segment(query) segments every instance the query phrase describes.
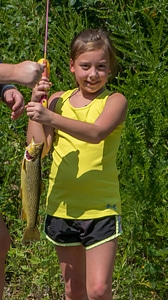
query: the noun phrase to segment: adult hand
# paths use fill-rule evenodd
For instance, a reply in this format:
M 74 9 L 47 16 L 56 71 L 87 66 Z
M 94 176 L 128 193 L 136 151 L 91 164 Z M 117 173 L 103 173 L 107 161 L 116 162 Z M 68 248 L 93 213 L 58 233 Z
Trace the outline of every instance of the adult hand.
M 23 96 L 17 89 L 13 88 L 14 89 L 10 89 L 4 92 L 4 100 L 8 107 L 12 110 L 11 117 L 14 120 L 18 119 L 23 113 L 24 111 L 24 100 Z
M 25 61 L 15 65 L 16 71 L 15 69 L 16 75 L 16 82 L 19 84 L 27 86 L 32 88 L 38 83 L 42 76 L 42 72 L 44 71 L 45 64 L 40 64 L 36 62 L 29 61 Z

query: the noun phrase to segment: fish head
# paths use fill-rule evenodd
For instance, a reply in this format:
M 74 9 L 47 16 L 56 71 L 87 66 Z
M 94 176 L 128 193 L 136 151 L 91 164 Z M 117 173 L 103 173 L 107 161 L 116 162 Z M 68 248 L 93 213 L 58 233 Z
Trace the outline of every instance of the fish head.
M 34 139 L 33 137 L 30 143 L 26 148 L 25 155 L 26 160 L 31 160 L 35 159 L 39 156 L 41 156 L 42 151 L 44 144 L 45 143 L 36 143 L 35 144 Z

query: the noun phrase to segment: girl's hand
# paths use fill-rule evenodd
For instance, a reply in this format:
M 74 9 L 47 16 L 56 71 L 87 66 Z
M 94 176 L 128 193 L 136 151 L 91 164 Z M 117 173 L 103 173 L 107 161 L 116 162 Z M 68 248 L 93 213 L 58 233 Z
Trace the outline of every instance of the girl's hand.
M 50 123 L 50 117 L 52 112 L 46 108 L 41 105 L 43 104 L 30 101 L 25 107 L 27 112 L 27 116 L 32 120 L 42 124 L 49 125 Z
M 48 95 L 49 90 L 52 85 L 51 81 L 50 83 L 48 79 L 49 78 L 43 77 L 35 87 L 32 91 L 32 94 L 31 101 L 36 102 L 40 102 L 40 98 L 41 100 L 42 96 L 44 96 Z

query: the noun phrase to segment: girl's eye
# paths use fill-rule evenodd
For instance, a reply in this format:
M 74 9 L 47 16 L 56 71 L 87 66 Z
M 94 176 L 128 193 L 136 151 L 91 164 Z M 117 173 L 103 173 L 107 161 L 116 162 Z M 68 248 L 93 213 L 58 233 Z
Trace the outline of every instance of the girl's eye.
M 98 65 L 98 69 L 100 70 L 104 70 L 106 67 L 106 66 L 102 64 L 103 65 Z
M 96 68 L 99 72 L 100 69 L 100 71 L 106 69 L 107 66 L 104 64 L 99 64 L 101 65 L 97 65 Z M 88 64 L 80 64 L 80 67 L 84 70 L 88 70 L 91 66 Z
M 81 67 L 83 70 L 88 70 L 89 69 L 89 65 L 86 64 L 82 64 Z

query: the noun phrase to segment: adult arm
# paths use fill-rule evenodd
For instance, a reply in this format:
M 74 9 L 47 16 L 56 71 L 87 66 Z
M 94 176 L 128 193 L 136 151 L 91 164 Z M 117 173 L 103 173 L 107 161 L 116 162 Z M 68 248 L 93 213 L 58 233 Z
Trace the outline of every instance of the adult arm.
M 0 66 L 0 81 L 2 84 L 5 83 L 11 83 L 11 82 L 19 84 L 25 86 L 30 87 L 34 87 L 37 82 L 39 81 L 42 76 L 42 73 L 44 69 L 45 64 L 40 64 L 36 62 L 30 61 L 26 61 L 16 64 L 11 64 L 1 63 Z

